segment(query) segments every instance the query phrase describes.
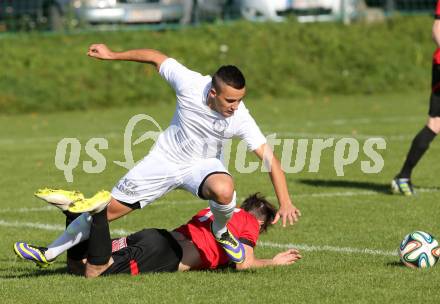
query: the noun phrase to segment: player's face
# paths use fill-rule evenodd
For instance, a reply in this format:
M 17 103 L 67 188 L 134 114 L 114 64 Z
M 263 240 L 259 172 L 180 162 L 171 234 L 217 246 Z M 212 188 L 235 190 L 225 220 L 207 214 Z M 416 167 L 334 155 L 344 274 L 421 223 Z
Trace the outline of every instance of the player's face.
M 232 116 L 237 109 L 246 92 L 245 88 L 240 89 L 236 89 L 228 85 L 224 84 L 220 84 L 220 92 L 217 92 L 214 87 L 211 89 L 210 94 L 213 99 L 213 109 L 224 116 L 224 117 L 228 117 Z

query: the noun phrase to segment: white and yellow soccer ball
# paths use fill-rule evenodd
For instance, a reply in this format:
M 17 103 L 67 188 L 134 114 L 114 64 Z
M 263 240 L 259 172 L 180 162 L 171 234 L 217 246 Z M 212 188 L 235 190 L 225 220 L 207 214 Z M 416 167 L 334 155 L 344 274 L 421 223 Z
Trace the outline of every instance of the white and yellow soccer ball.
M 428 233 L 421 231 L 415 231 L 405 236 L 399 247 L 399 253 L 401 261 L 407 266 L 411 268 L 426 268 L 433 267 L 437 262 L 439 258 L 440 254 L 440 248 L 437 240 L 433 236 Z

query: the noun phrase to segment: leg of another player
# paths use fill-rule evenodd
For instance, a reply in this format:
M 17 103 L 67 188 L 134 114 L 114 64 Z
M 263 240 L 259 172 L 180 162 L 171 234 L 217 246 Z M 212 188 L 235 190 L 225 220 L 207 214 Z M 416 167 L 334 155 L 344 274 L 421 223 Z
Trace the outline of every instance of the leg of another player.
M 79 275 L 83 275 L 85 270 L 85 265 L 88 249 L 88 240 L 85 240 L 72 247 L 67 250 L 67 268 L 69 273 Z M 82 215 L 80 214 L 71 213 L 67 210 L 62 212 L 66 215 L 66 230 L 72 222 L 78 217 Z M 49 255 L 46 251 L 45 255 Z M 53 249 L 52 252 L 53 254 Z
M 437 135 L 439 132 L 440 134 L 440 117 L 429 117 L 428 119 L 427 126 Z
M 429 117 L 426 126 L 417 134 L 413 140 L 405 162 L 400 173 L 398 174 L 398 178 L 406 178 L 410 179 L 412 171 L 422 157 L 428 149 L 430 144 L 435 137 L 440 131 L 440 117 Z
M 67 250 L 88 239 L 91 227 L 92 217 L 89 213 L 83 213 L 72 221 L 61 235 L 61 236 L 49 245 L 47 251 L 45 252 L 45 256 L 48 260 L 52 260 Z M 134 210 L 122 204 L 113 197 L 107 207 L 107 214 L 108 222 L 120 218 Z
M 411 172 L 428 149 L 430 144 L 440 130 L 440 65 L 438 64 L 437 51 L 435 52 L 432 68 L 432 78 L 431 87 L 432 89 L 430 99 L 428 116 L 429 115 L 428 121 L 426 125 L 414 138 L 404 164 L 400 172 L 391 182 L 391 190 L 395 193 L 400 193 L 410 197 L 414 192 L 411 181 Z
M 401 171 L 399 173 L 392 181 L 392 191 L 395 193 L 400 193 L 409 196 L 413 195 L 414 193 L 413 187 L 411 181 L 411 175 L 413 170 L 419 161 L 423 156 L 429 148 L 430 144 L 436 136 L 440 131 L 440 117 L 429 117 L 426 125 L 414 138 Z
M 106 208 L 100 212 L 93 215 L 91 224 L 87 260 L 85 272 L 85 277 L 90 278 L 96 277 L 101 274 L 113 264 L 113 260 L 111 256 L 112 252 L 112 248 Z
M 209 176 L 205 181 L 202 187 L 202 195 L 209 200 L 210 209 L 214 216 L 214 221 L 211 227 L 216 238 L 220 238 L 222 234 L 227 231 L 226 224 L 228 220 L 232 217 L 236 204 L 233 180 L 230 175 L 222 173 L 216 173 Z
M 84 213 L 77 217 L 67 226 L 65 231 L 54 241 L 49 245 L 45 253 L 45 257 L 49 260 L 52 260 L 64 252 L 68 250 L 89 238 L 90 226 L 91 226 L 92 216 L 88 213 Z

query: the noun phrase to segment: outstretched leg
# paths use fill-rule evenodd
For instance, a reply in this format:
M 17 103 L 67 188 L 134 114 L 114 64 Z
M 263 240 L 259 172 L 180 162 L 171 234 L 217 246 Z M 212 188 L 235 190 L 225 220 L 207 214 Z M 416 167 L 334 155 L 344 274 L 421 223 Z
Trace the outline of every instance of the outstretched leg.
M 437 134 L 437 133 L 427 126 L 425 126 L 415 137 L 412 142 L 412 144 L 407 156 L 406 160 L 400 172 L 397 176 L 397 178 L 405 178 L 410 179 L 411 177 L 412 171 L 422 157 L 428 149 L 430 144 Z

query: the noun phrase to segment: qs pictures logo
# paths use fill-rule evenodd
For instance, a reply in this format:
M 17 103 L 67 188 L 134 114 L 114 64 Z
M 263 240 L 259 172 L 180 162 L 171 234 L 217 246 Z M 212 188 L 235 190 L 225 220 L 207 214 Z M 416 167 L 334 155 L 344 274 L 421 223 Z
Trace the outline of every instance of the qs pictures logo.
M 133 168 L 136 164 L 133 157 L 132 147 L 140 144 L 151 139 L 155 142 L 163 130 L 160 126 L 151 116 L 144 114 L 137 114 L 129 120 L 125 128 L 123 149 L 124 157 L 124 161 L 114 161 L 113 163 L 124 168 L 129 169 Z M 73 170 L 79 166 L 82 147 L 80 140 L 77 138 L 64 138 L 57 143 L 55 158 L 55 164 L 56 168 L 63 171 L 67 182 L 73 182 Z M 100 137 L 101 138 L 92 138 L 87 141 L 84 147 L 84 151 L 91 160 L 84 160 L 82 164 L 83 172 L 95 174 L 103 172 L 105 170 L 107 163 L 106 159 L 100 150 L 107 150 L 109 147 L 108 139 Z M 144 132 L 138 139 L 133 140 L 133 134 L 138 123 L 145 121 L 153 124 L 156 130 L 152 131 L 151 130 Z

